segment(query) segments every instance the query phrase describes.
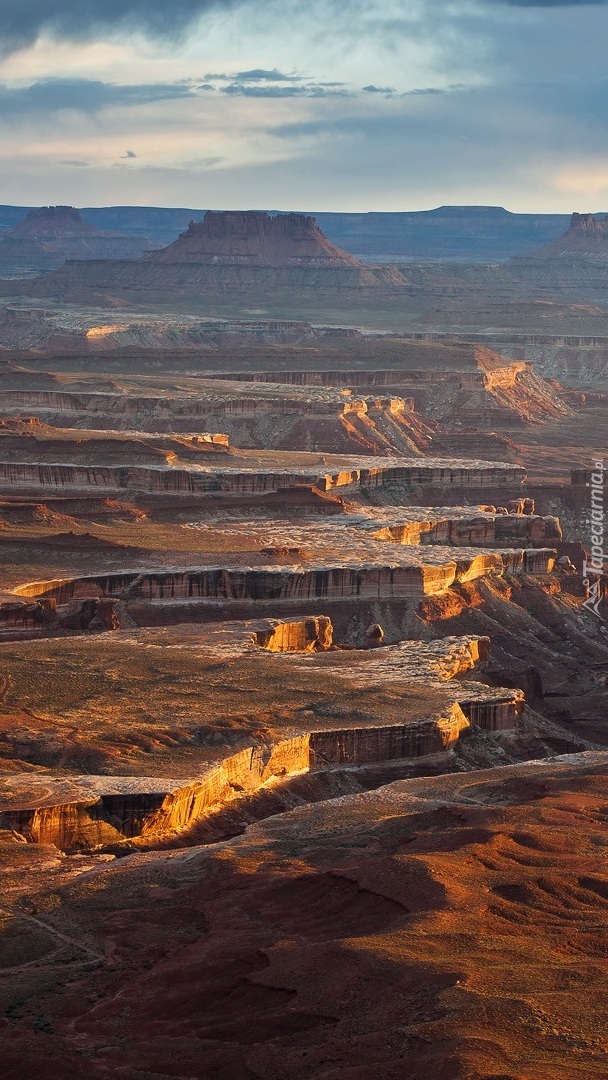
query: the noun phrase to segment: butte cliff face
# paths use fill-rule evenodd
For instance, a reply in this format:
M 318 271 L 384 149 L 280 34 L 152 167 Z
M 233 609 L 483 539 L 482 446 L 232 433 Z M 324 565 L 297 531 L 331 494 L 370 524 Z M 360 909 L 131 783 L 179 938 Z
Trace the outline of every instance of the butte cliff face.
M 589 213 L 585 214 L 573 213 L 571 219 L 569 227 L 563 235 L 551 243 L 544 246 L 531 253 L 531 257 L 542 259 L 568 258 L 573 259 L 608 259 L 608 217 L 597 217 Z
M 152 261 L 161 263 L 234 264 L 261 266 L 362 267 L 360 262 L 331 243 L 318 226 L 313 217 L 296 213 L 280 214 L 273 217 L 266 213 L 253 211 L 232 211 L 226 212 L 208 211 L 202 222 L 191 221 L 187 231 L 181 234 L 175 242 L 160 252 L 148 256 Z
M 103 231 L 83 220 L 78 210 L 70 206 L 44 206 L 29 211 L 25 218 L 0 237 L 0 262 L 5 266 L 18 265 L 25 261 L 43 269 L 59 265 L 67 258 L 87 259 L 104 257 L 113 258 L 135 258 L 149 245 L 148 241 Z
M 168 247 L 131 262 L 116 255 L 103 259 L 92 256 L 86 267 L 72 262 L 17 289 L 19 295 L 51 296 L 86 302 L 94 295 L 96 304 L 105 295 L 137 298 L 144 289 L 150 298 L 165 300 L 176 294 L 198 299 L 203 294 L 217 299 L 229 293 L 231 303 L 253 305 L 265 307 L 274 290 L 284 290 L 281 302 L 298 311 L 303 290 L 315 303 L 340 295 L 351 295 L 358 311 L 362 292 L 368 289 L 375 298 L 380 290 L 402 293 L 405 282 L 403 274 L 397 268 L 367 266 L 333 245 L 317 226 L 314 218 L 297 213 L 272 216 L 262 212 L 243 211 L 217 212 L 208 211 L 202 222 L 191 222 L 187 231 Z
M 85 222 L 76 208 L 69 206 L 46 206 L 30 210 L 26 217 L 6 233 L 3 239 L 26 239 L 42 242 L 59 240 L 76 237 L 105 237 L 118 234 L 107 233 Z

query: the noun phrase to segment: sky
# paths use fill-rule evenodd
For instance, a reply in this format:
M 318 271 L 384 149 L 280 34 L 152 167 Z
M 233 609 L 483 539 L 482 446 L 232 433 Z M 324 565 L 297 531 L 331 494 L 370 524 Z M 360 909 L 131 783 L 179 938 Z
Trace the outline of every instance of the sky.
M 0 0 L 0 204 L 144 205 L 329 211 L 418 210 L 443 205 L 499 205 L 518 212 L 608 211 L 607 0 L 580 3 L 563 0 L 192 0 Z

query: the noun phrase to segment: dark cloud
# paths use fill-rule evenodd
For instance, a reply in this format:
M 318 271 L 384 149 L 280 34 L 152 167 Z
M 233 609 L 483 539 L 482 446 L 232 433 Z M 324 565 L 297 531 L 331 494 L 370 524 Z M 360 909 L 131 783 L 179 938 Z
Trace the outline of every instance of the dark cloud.
M 298 83 L 305 81 L 305 76 L 286 74 L 275 68 L 270 70 L 262 68 L 230 73 L 208 73 L 204 76 L 205 84 L 200 88 L 205 89 L 211 88 L 208 81 L 247 83 L 247 82 Z
M 21 88 L 11 88 L 0 84 L 0 114 L 5 119 L 29 113 L 48 114 L 64 110 L 74 110 L 86 113 L 95 113 L 105 108 L 143 105 L 168 100 L 192 97 L 192 87 L 182 84 L 161 84 L 119 85 L 77 78 L 49 78 Z
M 373 162 L 380 176 L 388 162 L 401 163 L 422 178 L 425 172 L 436 183 L 443 184 L 443 174 L 437 168 L 437 150 L 440 146 L 447 178 L 456 170 L 461 177 L 468 174 L 471 184 L 490 183 L 489 176 L 508 187 L 517 175 L 545 170 L 545 174 L 571 161 L 582 163 L 608 143 L 608 116 L 605 109 L 608 79 L 586 83 L 535 83 L 487 86 L 429 97 L 409 98 L 401 95 L 393 101 L 403 107 L 380 116 L 361 108 L 361 98 L 351 102 L 341 115 L 327 115 L 268 128 L 275 138 L 310 144 L 306 157 L 319 159 L 325 154 L 348 161 Z
M 83 39 L 93 37 L 99 32 L 134 26 L 156 37 L 178 37 L 191 23 L 210 10 L 225 10 L 236 6 L 239 0 L 172 0 L 171 4 L 163 0 L 2 0 L 0 7 L 0 51 L 9 52 L 31 44 L 46 30 L 64 38 Z
M 132 150 L 126 150 L 124 154 L 122 156 L 121 154 L 121 159 L 133 159 L 137 158 L 137 154 Z
M 462 84 L 456 84 L 445 88 L 432 87 L 416 88 L 403 92 L 400 96 L 406 97 L 411 96 L 417 96 L 438 95 L 464 88 Z
M 65 39 L 86 40 L 103 33 L 123 33 L 129 30 L 139 30 L 158 39 L 179 39 L 190 26 L 206 13 L 229 11 L 246 5 L 259 12 L 270 6 L 255 0 L 174 0 L 170 4 L 165 0 L 0 0 L 0 53 L 7 53 L 31 44 L 45 31 Z M 322 14 L 327 24 L 344 32 L 365 19 L 367 33 L 397 36 L 416 34 L 416 26 L 426 28 L 429 20 L 406 14 L 392 20 L 385 16 L 372 28 L 369 17 L 374 11 L 374 0 L 318 0 L 313 5 L 317 18 Z M 606 6 L 608 0 L 486 0 L 487 5 L 526 8 L 574 8 L 590 6 Z M 272 81 L 297 81 L 298 76 L 286 76 L 271 69 L 260 68 L 237 73 L 232 77 L 244 82 L 253 79 Z M 427 13 L 434 19 L 437 7 L 447 8 L 446 0 L 428 0 Z M 295 0 L 284 0 L 283 7 L 290 11 L 298 9 Z
M 256 81 L 283 82 L 301 82 L 304 77 L 295 75 L 290 75 L 280 72 L 277 68 L 269 70 L 265 69 L 254 69 L 247 71 L 238 72 L 232 77 L 240 82 Z
M 236 82 L 221 87 L 220 92 L 227 95 L 260 98 L 303 98 L 342 97 L 349 96 L 349 90 L 328 87 L 322 84 L 312 83 L 304 85 L 260 85 Z
M 395 88 L 391 87 L 381 87 L 371 84 L 363 87 L 363 91 L 367 93 L 374 94 L 391 94 L 395 93 Z

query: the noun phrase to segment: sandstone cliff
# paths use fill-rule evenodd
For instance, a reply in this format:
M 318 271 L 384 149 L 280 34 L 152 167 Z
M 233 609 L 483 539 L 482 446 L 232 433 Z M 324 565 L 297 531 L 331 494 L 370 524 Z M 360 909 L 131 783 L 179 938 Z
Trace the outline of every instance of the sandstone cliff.
M 361 267 L 360 262 L 331 243 L 319 228 L 313 217 L 295 213 L 277 215 L 273 217 L 266 213 L 251 211 L 232 211 L 226 212 L 208 211 L 202 222 L 191 221 L 188 228 L 175 242 L 164 249 L 147 257 L 155 263 L 237 264 L 261 266 Z
M 26 217 L 0 237 L 0 265 L 8 266 L 22 262 L 29 262 L 42 268 L 48 265 L 60 265 L 67 258 L 87 259 L 104 257 L 111 258 L 135 258 L 149 247 L 149 241 L 101 230 L 83 220 L 78 210 L 70 206 L 46 206 L 30 210 Z
M 105 232 L 85 222 L 78 211 L 72 206 L 43 206 L 29 211 L 25 218 L 5 233 L 2 239 L 24 239 L 41 241 L 52 241 L 76 237 L 118 235 Z
M 334 246 L 324 235 L 311 217 L 299 214 L 287 214 L 274 217 L 263 212 L 208 212 L 202 222 L 194 222 L 171 246 L 134 261 L 125 261 L 114 252 L 112 260 L 91 256 L 86 269 L 68 262 L 55 272 L 27 282 L 4 283 L 4 295 L 67 296 L 72 300 L 87 299 L 109 290 L 127 295 L 143 290 L 165 296 L 176 293 L 192 296 L 197 294 L 248 291 L 248 302 L 259 289 L 267 299 L 269 291 L 280 288 L 345 290 L 380 289 L 401 292 L 407 280 L 397 268 L 366 266 Z
M 563 235 L 552 242 L 532 252 L 529 258 L 544 259 L 608 259 L 608 217 L 597 217 L 589 213 L 573 213 L 571 219 L 569 227 Z

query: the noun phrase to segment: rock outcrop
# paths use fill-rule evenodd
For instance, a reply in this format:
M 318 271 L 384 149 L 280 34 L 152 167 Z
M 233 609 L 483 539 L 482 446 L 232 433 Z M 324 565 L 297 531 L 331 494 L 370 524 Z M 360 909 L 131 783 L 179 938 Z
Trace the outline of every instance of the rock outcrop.
M 106 233 L 99 229 L 85 222 L 78 211 L 73 206 L 46 206 L 30 210 L 23 220 L 2 235 L 2 239 L 25 239 L 46 242 L 78 237 L 100 237 L 115 235 Z
M 7 967 L 25 957 L 25 968 L 12 967 L 13 1001 L 4 1031 L 3 1056 L 15 1077 L 46 1075 L 101 1080 L 111 1074 L 243 1077 L 249 1075 L 317 1080 L 325 1074 L 412 1079 L 424 1076 L 530 1077 L 554 1080 L 602 1080 L 607 1069 L 605 972 L 598 956 L 607 930 L 606 875 L 596 852 L 605 850 L 608 754 L 601 751 L 453 774 L 398 780 L 372 792 L 358 792 L 278 814 L 225 844 L 114 861 L 110 856 L 63 858 L 57 852 L 14 845 L 21 875 L 12 877 L 22 896 L 29 875 L 33 899 L 14 903 L 13 918 L 4 917 L 3 943 Z M 20 870 L 30 858 L 34 871 Z
M 216 265 L 338 267 L 362 267 L 361 262 L 332 244 L 323 233 L 313 217 L 297 213 L 278 214 L 273 216 L 263 212 L 249 211 L 207 211 L 202 221 L 191 221 L 187 231 L 181 234 L 177 240 L 162 251 L 150 254 L 147 258 L 157 264 L 189 263 Z
M 124 572 L 113 575 L 100 575 L 33 582 L 15 589 L 18 596 L 56 600 L 59 605 L 77 599 L 108 597 L 121 600 L 166 601 L 221 601 L 224 605 L 244 602 L 273 603 L 316 600 L 339 601 L 397 597 L 415 599 L 443 594 L 454 584 L 472 581 L 479 577 L 509 574 L 545 574 L 553 569 L 556 553 L 550 548 L 514 549 L 481 552 L 462 547 L 457 555 L 450 549 L 427 546 L 419 548 L 398 546 L 393 554 L 354 551 L 343 554 L 312 559 L 305 565 L 261 567 L 253 568 L 229 565 L 196 567 L 175 571 Z
M 205 768 L 200 776 L 180 780 L 150 777 L 109 777 L 99 776 L 57 777 L 20 775 L 0 784 L 0 828 L 35 844 L 48 843 L 71 852 L 136 837 L 151 839 L 190 828 L 213 809 L 258 791 L 264 784 L 299 773 L 424 757 L 449 751 L 472 725 L 490 730 L 518 727 L 524 703 L 522 691 L 458 681 L 458 677 L 488 659 L 489 639 L 470 635 L 426 644 L 411 641 L 387 648 L 354 654 L 348 667 L 319 666 L 319 657 L 310 655 L 318 645 L 323 652 L 331 641 L 331 621 L 320 615 L 313 619 L 283 624 L 277 623 L 259 627 L 235 624 L 201 632 L 199 647 L 210 646 L 219 660 L 262 645 L 289 653 L 299 644 L 302 657 L 276 657 L 292 671 L 301 663 L 315 665 L 320 678 L 330 676 L 354 685 L 371 686 L 391 681 L 397 687 L 420 680 L 435 694 L 434 712 L 400 724 L 362 726 L 351 721 L 339 728 L 308 729 L 283 740 L 250 745 Z
M 209 372 L 208 378 L 236 382 L 255 382 L 311 388 L 324 386 L 347 387 L 358 395 L 383 394 L 399 396 L 424 415 L 445 423 L 455 422 L 483 428 L 498 424 L 516 424 L 542 421 L 548 418 L 567 414 L 570 410 L 560 389 L 535 375 L 530 364 L 523 361 L 510 361 L 486 349 L 471 347 L 471 353 L 478 354 L 478 363 L 466 368 L 447 370 L 442 367 L 435 370 L 426 367 L 418 369 L 407 364 L 407 347 L 410 343 L 404 342 L 404 367 L 390 370 L 281 370 L 250 372 Z
M 36 390 L 0 392 L 0 415 L 5 411 L 16 417 L 25 415 L 77 427 L 95 414 L 94 423 L 101 429 L 136 428 L 140 431 L 203 432 L 222 428 L 236 445 L 259 449 L 288 449 L 296 445 L 330 453 L 361 452 L 380 455 L 423 452 L 431 447 L 435 424 L 411 410 L 410 403 L 395 397 L 353 397 L 349 390 L 251 385 L 241 389 L 240 385 L 200 380 L 200 392 L 168 394 L 153 396 L 74 393 Z
M 576 213 L 572 214 L 569 227 L 564 234 L 548 244 L 533 251 L 524 258 L 543 259 L 580 259 L 603 260 L 608 259 L 608 217 L 597 217 L 590 213 Z
M 149 242 L 117 233 L 105 232 L 83 220 L 78 210 L 70 206 L 46 206 L 30 210 L 24 219 L 0 236 L 0 269 L 5 269 L 7 263 L 40 263 L 47 266 L 60 265 L 66 258 L 93 259 L 102 257 L 115 258 L 135 258 L 150 246 Z
M 166 296 L 211 293 L 216 295 L 230 291 L 236 295 L 247 292 L 249 301 L 253 292 L 278 288 L 310 290 L 314 294 L 323 289 L 356 296 L 368 291 L 372 295 L 380 290 L 401 293 L 407 280 L 397 268 L 367 266 L 336 247 L 324 236 L 312 217 L 300 214 L 281 214 L 273 217 L 266 213 L 247 211 L 209 212 L 202 222 L 191 222 L 189 228 L 175 242 L 159 252 L 151 252 L 136 261 L 104 260 L 88 261 L 85 269 L 69 261 L 60 269 L 32 281 L 16 283 L 11 291 L 4 286 L 4 294 L 79 298 L 83 299 L 112 290 L 126 295 L 144 290 Z
M 438 491 L 489 488 L 518 488 L 525 478 L 525 471 L 519 466 L 506 463 L 459 461 L 452 459 L 413 459 L 352 458 L 352 467 L 339 468 L 299 467 L 234 467 L 202 465 L 190 468 L 152 467 L 112 467 L 53 464 L 0 462 L 0 490 L 12 492 L 23 490 L 49 493 L 53 490 L 86 492 L 91 490 L 115 494 L 127 491 L 177 495 L 199 493 L 251 494 L 275 491 L 313 483 L 321 492 L 342 489 L 389 489 L 397 487 L 412 493 L 430 488 Z

